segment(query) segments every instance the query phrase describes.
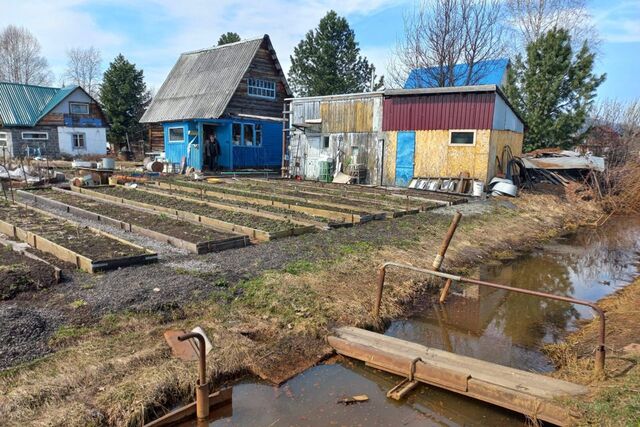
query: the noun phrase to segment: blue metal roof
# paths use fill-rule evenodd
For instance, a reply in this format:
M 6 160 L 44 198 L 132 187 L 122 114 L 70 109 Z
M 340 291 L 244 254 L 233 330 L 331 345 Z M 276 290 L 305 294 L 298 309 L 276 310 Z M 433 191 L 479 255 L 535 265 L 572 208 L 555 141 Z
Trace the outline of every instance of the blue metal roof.
M 472 85 L 494 85 L 501 86 L 505 77 L 509 63 L 509 59 L 504 58 L 477 62 L 474 66 L 475 70 L 481 70 L 479 78 L 475 81 L 468 83 Z M 422 68 L 412 70 L 407 79 L 404 86 L 405 89 L 431 88 L 439 86 L 437 82 L 433 80 L 433 72 L 430 70 L 437 70 L 434 66 L 433 68 Z M 458 64 L 454 66 L 453 72 L 455 84 L 449 86 L 466 86 L 466 76 L 469 69 L 468 64 Z
M 13 126 L 35 126 L 40 119 L 49 112 L 65 98 L 71 93 L 79 87 L 73 86 L 60 89 L 60 88 L 49 87 L 3 82 L 0 82 L 0 122 L 4 127 Z

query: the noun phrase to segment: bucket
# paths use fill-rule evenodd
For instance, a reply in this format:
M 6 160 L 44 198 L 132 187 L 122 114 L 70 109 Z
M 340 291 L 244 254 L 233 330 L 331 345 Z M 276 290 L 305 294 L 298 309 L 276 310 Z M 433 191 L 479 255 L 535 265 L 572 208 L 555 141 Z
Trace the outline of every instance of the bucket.
M 115 169 L 115 160 L 111 158 L 103 158 L 102 161 L 102 168 L 111 170 Z
M 478 181 L 474 180 L 473 185 L 473 191 L 472 193 L 474 197 L 478 197 L 482 196 L 484 189 L 484 184 L 482 181 Z

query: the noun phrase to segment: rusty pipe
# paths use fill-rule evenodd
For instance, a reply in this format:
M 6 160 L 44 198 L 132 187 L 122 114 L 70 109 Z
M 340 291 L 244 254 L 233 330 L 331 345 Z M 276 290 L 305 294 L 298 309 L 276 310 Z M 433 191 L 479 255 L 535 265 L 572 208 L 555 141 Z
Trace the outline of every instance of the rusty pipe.
M 430 270 L 393 262 L 386 262 L 379 268 L 376 304 L 374 308 L 374 314 L 378 316 L 381 302 L 387 266 L 388 267 L 392 266 L 435 276 L 456 282 L 464 283 L 504 290 L 542 298 L 546 298 L 589 307 L 597 313 L 599 320 L 599 335 L 595 358 L 595 369 L 596 373 L 600 373 L 604 372 L 605 360 L 605 353 L 606 320 L 604 310 L 594 303 L 569 297 L 551 294 L 543 292 L 513 287 L 471 278 L 464 277 L 434 270 Z
M 434 260 L 432 266 L 434 270 L 439 270 L 442 264 L 444 257 L 459 223 L 462 217 L 461 212 L 457 211 L 454 216 L 448 229 L 444 239 Z
M 196 387 L 196 411 L 198 420 L 206 420 L 209 416 L 209 385 L 206 378 L 206 346 L 204 337 L 198 333 L 188 333 L 177 337 L 178 341 L 184 341 L 190 339 L 197 339 L 199 350 L 199 378 Z

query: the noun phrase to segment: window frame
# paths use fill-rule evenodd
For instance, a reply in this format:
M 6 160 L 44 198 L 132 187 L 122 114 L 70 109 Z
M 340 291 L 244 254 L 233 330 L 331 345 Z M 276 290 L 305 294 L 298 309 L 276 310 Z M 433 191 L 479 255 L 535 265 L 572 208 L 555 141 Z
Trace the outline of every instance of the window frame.
M 183 126 L 172 126 L 167 128 L 167 139 L 168 143 L 184 143 L 185 141 L 186 136 L 185 127 Z M 182 132 L 182 139 L 171 139 L 171 130 L 173 130 L 174 129 L 180 129 Z
M 0 147 L 8 147 L 9 137 L 9 133 L 7 132 L 0 132 Z
M 89 115 L 90 113 L 90 108 L 89 103 L 79 102 L 69 102 L 69 113 L 73 115 Z M 73 112 L 72 110 L 72 106 L 81 106 L 86 107 L 86 112 L 79 113 L 77 112 Z
M 49 140 L 49 132 L 45 131 L 25 131 L 21 132 L 21 140 L 38 141 L 44 141 Z M 43 138 L 35 138 L 31 137 L 29 138 L 25 137 L 25 134 L 38 134 L 45 135 L 45 137 Z
M 247 95 L 253 97 L 265 99 L 275 100 L 277 96 L 277 87 L 276 82 L 272 80 L 256 78 L 252 77 L 247 77 Z M 269 95 L 266 93 L 271 93 L 272 91 L 273 95 Z
M 86 133 L 82 132 L 74 132 L 71 134 L 72 140 L 72 150 L 86 150 L 87 148 Z M 76 144 L 76 137 L 81 135 L 83 144 L 81 147 L 77 147 Z
M 477 134 L 475 129 L 450 129 L 449 132 L 449 136 L 448 145 L 454 147 L 472 147 L 476 145 L 476 140 Z M 456 133 L 471 133 L 473 136 L 473 143 L 469 144 L 464 143 L 466 144 L 454 143 L 452 142 L 453 134 Z
M 322 149 L 329 149 L 330 147 L 330 135 L 323 135 L 322 138 Z
M 256 147 L 255 140 L 255 124 L 251 123 L 242 123 L 242 142 L 241 146 L 248 147 Z M 252 144 L 250 145 L 247 144 L 246 132 L 245 131 L 247 127 L 251 127 Z
M 254 126 L 254 137 L 255 147 L 260 147 L 262 146 L 263 138 L 263 128 L 261 123 L 256 123 Z

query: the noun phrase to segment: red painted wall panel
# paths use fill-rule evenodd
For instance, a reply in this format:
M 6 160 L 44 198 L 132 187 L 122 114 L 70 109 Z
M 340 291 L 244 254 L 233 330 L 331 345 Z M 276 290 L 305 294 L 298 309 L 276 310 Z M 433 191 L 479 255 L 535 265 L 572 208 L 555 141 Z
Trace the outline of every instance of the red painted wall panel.
M 383 131 L 389 131 L 460 129 L 492 129 L 495 100 L 496 93 L 466 93 L 461 94 L 391 96 L 385 98 L 383 108 Z

